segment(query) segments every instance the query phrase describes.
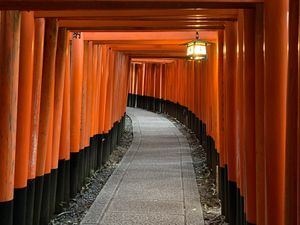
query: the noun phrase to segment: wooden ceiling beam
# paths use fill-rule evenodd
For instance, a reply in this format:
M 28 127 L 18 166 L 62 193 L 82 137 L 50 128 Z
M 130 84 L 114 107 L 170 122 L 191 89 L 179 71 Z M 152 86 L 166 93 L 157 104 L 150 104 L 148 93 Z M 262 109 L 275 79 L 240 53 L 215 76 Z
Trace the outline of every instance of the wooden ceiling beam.
M 260 4 L 264 2 L 263 0 L 128 0 L 63 0 L 2 0 L 0 3 L 0 9 L 7 10 L 7 9 L 22 10 L 55 10 L 78 9 L 186 9 L 209 8 L 252 8 L 256 4 Z
M 138 18 L 153 17 L 183 17 L 181 18 L 190 17 L 208 17 L 210 16 L 217 17 L 221 16 L 231 18 L 236 18 L 238 14 L 238 9 L 213 9 L 215 10 L 207 9 L 171 9 L 173 10 L 167 9 L 159 9 L 153 10 L 149 9 L 145 10 L 133 10 L 127 9 L 129 10 L 74 10 L 42 11 L 35 11 L 35 17 L 45 17 L 68 18 L 100 18 L 105 17 L 109 18 L 118 17 Z
M 186 42 L 195 38 L 195 31 L 185 31 L 175 32 L 169 31 L 153 32 L 155 31 L 147 32 L 140 32 L 137 31 L 133 32 L 84 32 L 83 36 L 85 40 L 91 40 L 96 43 L 117 44 L 131 43 L 142 44 L 181 44 Z M 200 30 L 199 33 L 200 38 L 209 41 L 217 40 L 218 36 L 217 31 L 204 31 Z M 72 39 L 72 34 L 70 34 L 69 38 Z
M 153 63 L 166 64 L 173 63 L 174 61 L 174 59 L 170 58 L 133 58 L 132 57 L 131 62 L 136 64 L 143 63 Z
M 111 49 L 115 50 L 116 51 L 154 51 L 181 51 L 185 52 L 186 50 L 186 46 L 182 45 L 110 45 Z
M 194 27 L 198 27 L 211 25 L 216 26 L 222 26 L 224 25 L 224 21 L 203 21 L 199 20 L 195 22 L 196 21 L 169 21 L 165 20 L 161 21 L 148 21 L 132 20 L 128 21 L 121 20 L 117 21 L 107 20 L 109 21 L 101 20 L 59 20 L 59 26 L 62 27 L 72 28 L 83 27 L 89 28 L 98 27 L 124 27 L 128 28 L 133 27 L 145 27 L 143 28 L 151 27 L 155 27 L 157 28 L 164 27 L 168 26 L 172 28 L 179 26 Z

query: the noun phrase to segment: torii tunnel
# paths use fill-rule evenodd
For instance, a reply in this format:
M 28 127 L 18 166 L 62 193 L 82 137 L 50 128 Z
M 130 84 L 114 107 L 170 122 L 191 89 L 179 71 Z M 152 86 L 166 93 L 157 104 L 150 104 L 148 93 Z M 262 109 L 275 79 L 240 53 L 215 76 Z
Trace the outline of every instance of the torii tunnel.
M 83 0 L 0 0 L 0 216 L 0 225 L 43 225 L 48 223 L 60 202 L 67 202 L 79 191 L 90 171 L 101 167 L 107 160 L 113 147 L 118 144 L 124 125 L 124 118 L 127 105 L 170 115 L 194 131 L 207 153 L 207 162 L 215 176 L 222 205 L 222 213 L 229 224 L 288 225 L 300 225 L 300 54 L 300 16 L 299 0 Z M 207 60 L 193 61 L 186 59 L 186 43 L 195 39 L 195 32 L 199 32 L 200 39 L 210 42 L 207 48 Z

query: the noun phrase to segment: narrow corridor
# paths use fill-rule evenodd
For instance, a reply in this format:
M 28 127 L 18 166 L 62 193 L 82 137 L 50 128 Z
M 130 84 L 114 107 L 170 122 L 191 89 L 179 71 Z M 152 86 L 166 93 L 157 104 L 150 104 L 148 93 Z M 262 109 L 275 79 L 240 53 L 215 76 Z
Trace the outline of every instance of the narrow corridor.
M 124 134 L 127 106 L 164 114 L 177 120 L 191 132 L 203 151 L 203 161 L 210 176 L 222 222 L 232 225 L 300 225 L 300 0 L 0 0 L 0 225 L 49 225 L 55 216 L 66 214 L 65 207 L 71 207 L 76 196 L 81 194 L 96 171 L 104 170 Z M 207 205 L 202 197 L 202 189 L 197 194 L 187 139 L 194 150 L 190 138 L 181 134 L 164 116 L 130 108 L 128 112 L 134 120 L 135 138 L 133 145 L 89 212 L 83 224 L 127 225 L 168 224 L 190 224 L 197 225 L 207 221 Z M 70 217 L 79 219 L 92 203 L 91 201 L 78 217 L 70 213 Z M 203 215 L 200 210 L 199 193 L 202 201 Z M 71 224 L 69 220 L 61 225 Z M 72 224 L 80 224 L 81 219 Z M 199 173 L 196 168 L 197 182 Z
M 98 224 L 105 225 L 134 225 L 138 224 L 149 225 L 182 225 L 195 224 L 199 225 L 204 224 L 198 191 L 191 157 L 189 144 L 186 139 L 174 125 L 167 119 L 161 115 L 138 109 L 128 108 L 127 112 L 133 122 L 133 128 L 134 136 L 133 143 L 121 162 L 102 190 L 81 224 L 84 225 Z

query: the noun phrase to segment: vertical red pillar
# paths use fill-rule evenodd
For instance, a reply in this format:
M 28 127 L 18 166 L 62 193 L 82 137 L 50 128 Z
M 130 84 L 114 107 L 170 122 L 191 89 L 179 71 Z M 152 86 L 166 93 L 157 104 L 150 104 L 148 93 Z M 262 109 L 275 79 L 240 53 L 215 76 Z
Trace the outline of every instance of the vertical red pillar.
M 228 193 L 228 201 L 225 206 L 228 210 L 227 215 L 229 219 L 230 224 L 235 224 L 236 208 L 236 147 L 236 140 L 235 142 L 236 134 L 236 101 L 235 94 L 236 84 L 237 62 L 237 25 L 235 22 L 231 22 L 225 27 L 224 44 L 225 51 L 224 58 L 224 72 L 225 94 L 225 102 L 224 100 L 225 108 L 225 145 L 227 157 L 228 173 L 228 190 L 224 190 Z
M 50 210 L 50 214 L 53 214 L 55 210 L 56 193 L 58 173 L 59 155 L 60 142 L 62 123 L 63 101 L 64 86 L 65 74 L 65 65 L 66 49 L 67 39 L 68 41 L 67 30 L 64 28 L 59 28 L 58 34 L 57 45 L 56 59 L 55 68 L 55 84 L 54 103 L 53 126 L 53 136 L 51 168 L 51 175 Z
M 288 47 L 289 45 L 288 59 L 287 96 L 287 102 L 286 109 L 287 107 L 286 118 L 286 157 L 285 180 L 285 225 L 297 224 L 297 214 L 300 213 L 297 209 L 297 198 L 294 197 L 297 196 L 297 179 L 294 178 L 297 177 L 297 157 L 295 157 L 297 154 L 297 123 L 295 122 L 298 118 L 298 110 L 297 105 L 300 99 L 298 99 L 298 45 L 298 39 L 299 7 L 299 1 L 293 0 L 289 0 L 289 28 Z
M 297 133 L 297 212 L 299 212 L 300 210 L 300 102 L 299 100 L 297 105 L 298 109 L 298 114 Z M 300 48 L 298 48 L 298 99 L 300 99 Z M 299 22 L 298 27 L 298 42 L 300 42 L 300 22 Z M 300 225 L 300 213 L 298 213 L 297 216 L 297 225 Z M 299 7 L 299 21 L 300 21 L 300 5 Z
M 224 137 L 224 96 L 223 67 L 223 49 L 224 35 L 224 31 L 219 31 L 218 34 L 218 93 L 219 115 L 218 113 L 219 119 L 219 140 L 220 146 L 219 144 L 220 158 L 220 166 L 223 167 L 225 166 Z
M 265 126 L 264 133 L 264 146 L 266 153 L 266 192 L 267 224 L 278 225 L 284 224 L 284 182 L 285 160 L 286 108 L 286 101 L 288 61 L 288 16 L 288 0 L 267 0 L 265 4 L 265 69 L 264 92 L 265 96 L 264 113 Z M 277 27 L 273 25 L 277 23 Z
M 107 48 L 106 46 L 102 46 L 102 58 L 101 56 L 102 62 L 101 79 L 100 90 L 99 113 L 99 130 L 101 134 L 104 132 L 104 126 L 105 120 L 104 122 L 105 116 L 105 104 L 107 92 L 106 93 L 107 87 L 108 73 L 106 73 L 107 61 Z
M 113 71 L 114 59 L 114 55 L 112 50 L 110 50 L 109 53 L 109 72 L 108 83 L 107 92 L 106 111 L 106 119 L 105 119 L 107 131 L 109 131 L 110 135 L 110 139 L 111 137 L 111 131 L 112 125 L 111 121 L 112 117 L 112 109 L 113 99 L 112 94 L 113 96 L 113 90 L 114 74 L 112 73 Z
M 93 43 L 92 41 L 88 41 L 88 54 L 87 58 L 88 62 L 87 72 L 86 77 L 87 75 L 87 92 L 86 113 L 86 125 L 85 144 L 87 146 L 89 146 L 90 137 L 91 123 L 91 115 L 92 93 L 92 78 L 91 80 L 92 74 L 92 69 L 93 51 Z
M 245 36 L 244 27 L 244 11 L 239 9 L 237 28 L 238 32 L 237 33 L 238 37 L 237 42 L 237 75 L 235 79 L 235 83 L 236 87 L 235 92 L 236 115 L 235 120 L 236 138 L 235 136 L 236 151 L 230 154 L 235 154 L 236 164 L 236 174 L 237 192 L 236 219 L 236 224 L 243 223 L 245 210 L 244 206 L 246 201 L 246 192 L 244 187 L 245 183 L 244 166 L 244 158 L 245 146 L 244 144 L 246 139 L 245 130 L 245 106 L 249 102 L 245 102 L 244 89 L 244 76 L 243 78 L 244 72 L 243 70 L 245 65 L 244 62 L 244 56 L 246 55 L 244 47 L 244 34 Z
M 43 190 L 44 186 L 44 175 L 46 163 L 46 159 L 49 139 L 48 139 L 51 116 L 53 112 L 54 96 L 54 89 L 55 67 L 56 52 L 57 40 L 57 33 L 58 29 L 57 24 L 57 19 L 51 19 L 46 19 L 45 24 L 44 54 L 43 59 L 42 86 L 40 110 L 39 132 L 38 137 L 37 156 L 36 175 L 37 177 L 35 181 L 35 193 L 34 212 L 33 225 L 40 225 L 40 216 L 42 205 L 42 195 L 43 191 L 47 192 L 49 190 Z M 45 184 L 45 188 L 48 188 Z
M 255 29 L 255 68 L 255 138 L 256 160 L 256 224 L 266 225 L 266 204 L 265 200 L 266 188 L 266 169 L 265 165 L 266 159 L 265 160 L 264 137 L 264 51 L 263 47 L 264 43 L 264 38 L 263 23 L 260 21 L 263 21 L 263 6 L 259 6 L 256 8 Z
M 14 183 L 15 161 L 16 134 L 17 124 L 17 110 L 18 88 L 19 64 L 20 31 L 20 12 L 16 11 L 0 11 L 0 75 L 0 106 L 0 141 L 1 145 L 0 154 L 1 161 L 0 168 L 0 224 L 12 225 L 13 218 L 12 220 L 13 213 L 13 195 Z
M 95 113 L 96 95 L 96 81 L 97 73 L 98 55 L 98 45 L 94 44 L 96 45 L 93 45 L 93 56 L 92 61 L 91 82 L 92 82 L 91 85 L 92 92 L 91 93 L 91 121 L 90 134 L 90 138 L 92 138 L 94 134 L 95 126 L 94 121 L 95 123 Z
M 26 219 L 26 224 L 31 225 L 33 222 L 34 202 L 35 184 L 37 156 L 38 135 L 39 129 L 40 103 L 41 95 L 42 73 L 43 63 L 44 43 L 45 21 L 42 17 L 38 19 L 35 19 L 35 23 L 34 52 L 33 76 L 32 93 L 32 99 L 31 120 L 30 141 L 29 158 L 28 173 L 27 196 Z
M 89 47 L 89 43 L 88 41 L 84 41 L 84 51 L 83 68 L 82 99 L 81 115 L 80 146 L 80 152 L 82 161 L 81 162 L 81 168 L 82 172 L 80 173 L 81 177 L 80 176 L 81 184 L 82 184 L 84 180 L 84 177 L 87 176 L 88 171 L 87 170 L 87 162 L 88 148 L 89 144 L 87 141 L 88 136 L 87 127 L 88 127 L 87 122 L 88 124 L 87 117 L 87 110 L 88 104 L 87 106 L 88 98 L 88 94 L 87 96 L 88 90 L 88 76 L 89 58 Z
M 66 48 L 65 65 L 65 78 L 64 83 L 63 102 L 62 123 L 61 127 L 60 148 L 59 157 L 60 161 L 59 166 L 59 172 L 58 187 L 57 200 L 59 203 L 59 200 L 67 202 L 69 201 L 70 193 L 70 50 L 69 46 L 71 41 L 67 40 Z
M 300 210 L 300 103 L 299 100 L 297 105 L 298 109 L 298 115 L 297 134 L 297 209 L 298 213 Z M 300 99 L 300 48 L 298 48 L 298 99 Z M 298 26 L 298 44 L 300 41 L 300 22 L 299 23 Z M 300 225 L 300 213 L 299 213 L 297 215 L 297 225 Z M 299 16 L 298 22 L 299 20 L 300 21 L 300 5 L 299 8 L 299 12 L 298 10 Z
M 96 80 L 95 101 L 95 124 L 94 135 L 100 134 L 99 133 L 99 111 L 100 93 L 101 75 L 101 67 L 103 62 L 102 61 L 102 46 L 100 45 L 98 45 L 97 52 L 97 65 L 96 76 Z
M 40 224 L 43 225 L 47 225 L 50 219 L 50 205 L 51 199 L 50 201 L 51 183 L 51 168 L 53 153 L 53 120 L 54 114 L 53 116 L 54 110 L 54 101 L 53 101 L 50 114 L 49 125 L 48 137 L 47 144 L 46 160 L 44 173 L 43 178 L 44 179 L 43 186 L 42 201 L 40 217 Z M 51 94 L 54 99 L 54 88 Z
M 80 172 L 80 166 L 79 164 L 80 160 L 79 156 L 80 146 L 80 136 L 81 114 L 82 95 L 83 63 L 83 57 L 84 43 L 82 33 L 78 32 L 74 32 L 73 34 L 71 54 L 71 87 L 70 116 L 71 120 L 70 125 L 70 136 L 71 134 L 70 141 L 71 154 L 70 171 L 70 193 L 73 197 L 77 192 L 79 187 L 78 184 L 78 176 Z
M 243 75 L 244 91 L 244 132 L 245 136 L 244 140 L 245 158 L 245 168 L 244 179 L 243 179 L 246 183 L 245 193 L 246 197 L 245 205 L 246 211 L 246 217 L 247 223 L 256 224 L 256 174 L 255 169 L 256 161 L 255 156 L 256 152 L 255 145 L 255 34 L 255 12 L 252 10 L 244 10 L 244 71 Z
M 27 181 L 28 173 L 28 167 L 30 144 L 31 117 L 32 87 L 34 48 L 34 16 L 33 12 L 22 12 L 21 17 L 21 30 L 20 53 L 19 80 L 18 105 L 17 120 L 16 154 L 15 175 L 15 181 L 14 188 L 15 186 L 14 199 L 14 224 L 19 225 L 25 224 L 26 212 Z
M 84 41 L 84 51 L 83 70 L 83 81 L 82 86 L 83 84 L 82 91 L 82 100 L 81 117 L 81 121 L 80 140 L 80 149 L 83 150 L 86 146 L 87 148 L 86 141 L 87 115 L 86 116 L 87 112 L 87 92 L 88 74 L 89 60 L 88 55 L 89 57 L 88 50 L 89 50 L 88 45 L 89 45 L 88 41 Z

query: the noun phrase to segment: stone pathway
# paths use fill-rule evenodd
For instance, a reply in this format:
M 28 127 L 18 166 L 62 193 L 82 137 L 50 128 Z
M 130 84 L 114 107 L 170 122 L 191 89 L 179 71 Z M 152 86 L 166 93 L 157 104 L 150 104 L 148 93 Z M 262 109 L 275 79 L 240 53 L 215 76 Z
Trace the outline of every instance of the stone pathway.
M 201 205 L 193 168 L 189 145 L 186 139 L 174 125 L 167 119 L 163 116 L 140 109 L 128 108 L 127 113 L 131 118 L 133 123 L 133 132 L 134 138 L 131 146 L 117 168 L 107 182 L 81 223 L 83 225 L 200 225 L 204 224 Z

